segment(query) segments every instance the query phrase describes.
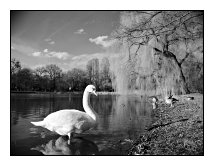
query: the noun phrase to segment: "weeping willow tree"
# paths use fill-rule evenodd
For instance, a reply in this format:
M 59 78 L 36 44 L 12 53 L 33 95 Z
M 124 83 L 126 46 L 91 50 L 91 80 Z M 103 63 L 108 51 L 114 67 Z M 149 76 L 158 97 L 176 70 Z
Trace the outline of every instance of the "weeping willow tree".
M 137 11 L 133 12 L 124 12 L 121 14 L 120 27 L 115 31 L 114 36 L 122 45 L 122 50 L 123 61 L 121 58 L 119 80 L 123 80 L 123 88 L 118 88 L 124 90 L 124 87 L 131 90 L 137 90 L 144 93 L 149 92 L 149 93 L 162 94 L 172 90 L 175 93 L 189 93 L 190 91 L 187 84 L 187 79 L 183 70 L 183 65 L 189 57 L 201 57 L 198 59 L 203 59 L 203 11 Z

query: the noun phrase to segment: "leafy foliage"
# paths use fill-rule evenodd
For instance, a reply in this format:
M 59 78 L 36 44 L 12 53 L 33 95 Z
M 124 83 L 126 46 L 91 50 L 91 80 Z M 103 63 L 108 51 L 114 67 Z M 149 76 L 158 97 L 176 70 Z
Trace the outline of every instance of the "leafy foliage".
M 39 67 L 33 70 L 26 68 L 21 69 L 21 63 L 15 59 L 11 59 L 11 90 L 16 91 L 83 91 L 88 84 L 92 84 L 96 85 L 97 89 L 103 91 L 113 91 L 112 84 L 110 76 L 110 64 L 107 57 L 102 61 L 101 70 L 100 72 L 99 67 L 99 59 L 93 59 L 89 61 L 87 66 L 87 70 L 85 70 L 74 68 L 64 73 L 57 65 L 53 64 L 48 65 L 41 67 Z

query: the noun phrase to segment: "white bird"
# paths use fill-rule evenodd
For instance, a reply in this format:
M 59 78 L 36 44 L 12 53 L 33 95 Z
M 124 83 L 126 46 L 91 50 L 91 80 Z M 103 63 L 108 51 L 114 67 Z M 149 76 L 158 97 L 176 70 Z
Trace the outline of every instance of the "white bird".
M 172 107 L 174 103 L 178 101 L 177 99 L 171 97 L 174 95 L 170 95 L 169 97 L 167 96 L 166 95 L 165 100 L 166 104 L 170 104 L 171 106 Z
M 91 85 L 88 85 L 85 90 L 83 96 L 83 107 L 85 111 L 86 112 L 78 111 L 80 110 L 70 109 L 60 110 L 56 112 L 49 114 L 43 121 L 35 122 L 30 122 L 36 126 L 40 126 L 46 128 L 51 131 L 58 133 L 60 135 L 68 135 L 69 139 L 69 143 L 70 142 L 71 134 L 76 133 L 81 133 L 90 129 L 94 128 L 96 125 L 98 120 L 98 116 L 96 112 L 93 109 L 90 104 L 90 94 L 93 94 L 97 96 L 96 90 L 95 86 Z
M 187 100 L 194 100 L 194 97 L 187 97 Z
M 157 107 L 158 98 L 155 96 L 150 97 L 152 98 L 152 103 L 153 109 L 156 109 Z

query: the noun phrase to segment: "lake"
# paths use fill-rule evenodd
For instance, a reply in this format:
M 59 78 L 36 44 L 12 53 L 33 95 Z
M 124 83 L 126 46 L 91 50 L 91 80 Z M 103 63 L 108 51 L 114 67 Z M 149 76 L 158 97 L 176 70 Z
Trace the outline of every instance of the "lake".
M 117 145 L 125 140 L 129 141 L 133 140 L 143 133 L 151 124 L 153 120 L 151 112 L 152 107 L 146 98 L 133 95 L 100 95 L 91 97 L 91 105 L 98 114 L 100 119 L 99 123 L 96 128 L 81 134 L 76 134 L 69 146 L 67 143 L 67 136 L 60 136 L 43 128 L 34 126 L 29 122 L 42 120 L 50 113 L 63 109 L 77 109 L 83 111 L 82 102 L 82 95 L 80 94 L 36 94 L 11 94 L 11 155 L 87 155 L 123 155 L 126 153 L 117 147 Z

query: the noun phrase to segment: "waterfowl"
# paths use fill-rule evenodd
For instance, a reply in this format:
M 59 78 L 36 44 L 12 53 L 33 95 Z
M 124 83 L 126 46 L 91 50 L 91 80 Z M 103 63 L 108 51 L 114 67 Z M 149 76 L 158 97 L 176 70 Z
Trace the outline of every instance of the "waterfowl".
M 155 96 L 150 97 L 152 98 L 152 102 L 154 103 L 157 103 L 158 102 L 158 98 Z
M 152 105 L 153 109 L 156 109 L 157 107 L 158 98 L 156 96 L 152 96 L 150 97 L 152 100 Z
M 187 100 L 194 100 L 194 97 L 187 97 Z
M 43 121 L 35 122 L 30 122 L 36 126 L 40 126 L 49 130 L 57 133 L 60 135 L 68 135 L 70 142 L 71 135 L 73 135 L 73 133 L 81 133 L 90 129 L 94 128 L 96 125 L 98 120 L 98 116 L 96 112 L 93 109 L 90 104 L 90 95 L 93 94 L 97 96 L 96 89 L 94 85 L 88 85 L 85 90 L 84 92 L 82 102 L 83 100 L 83 107 L 85 111 L 86 112 L 78 111 L 80 110 L 70 109 L 60 110 L 56 112 L 49 114 Z
M 152 103 L 153 110 L 154 109 L 158 108 L 157 107 L 157 103 Z
M 172 97 L 173 95 L 168 96 L 170 97 L 166 96 L 165 98 L 165 102 L 166 104 L 170 104 L 171 106 L 172 107 L 175 102 L 180 101 L 178 100 L 177 99 Z

